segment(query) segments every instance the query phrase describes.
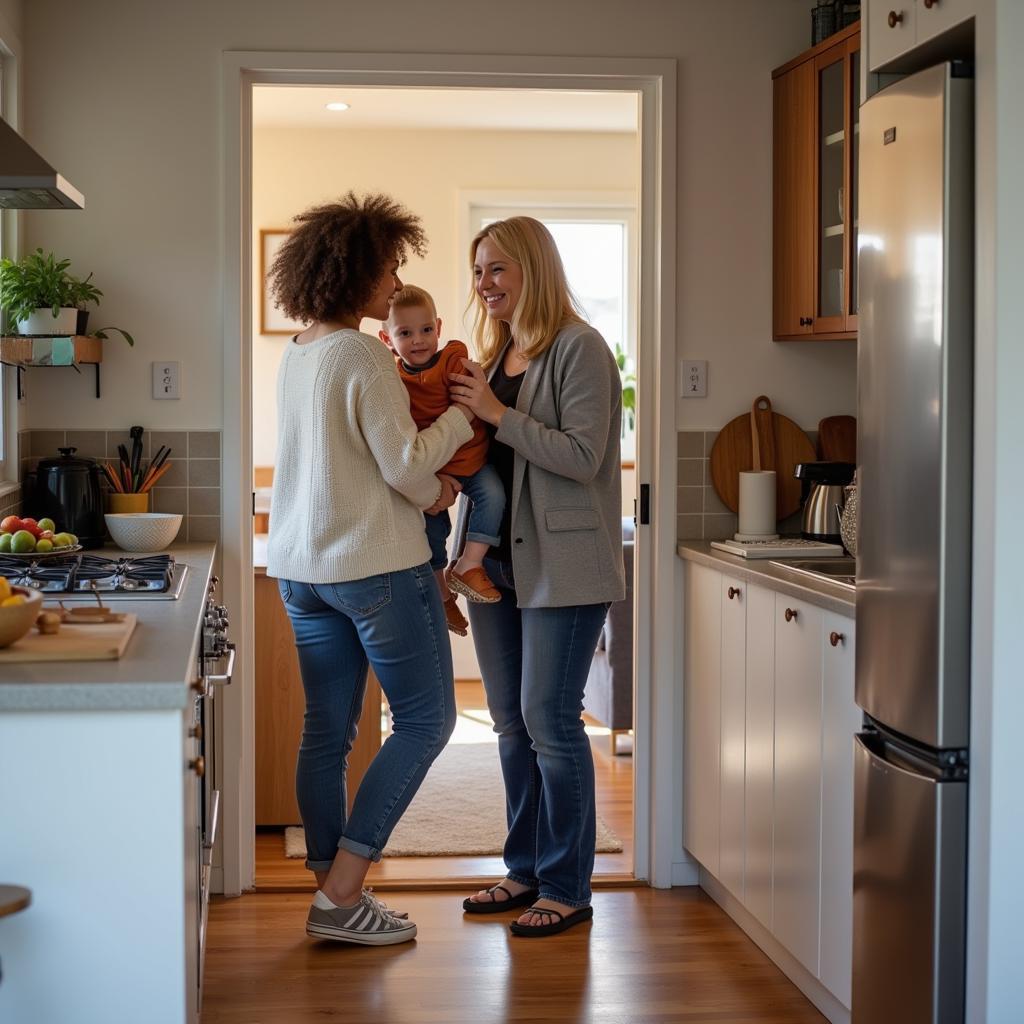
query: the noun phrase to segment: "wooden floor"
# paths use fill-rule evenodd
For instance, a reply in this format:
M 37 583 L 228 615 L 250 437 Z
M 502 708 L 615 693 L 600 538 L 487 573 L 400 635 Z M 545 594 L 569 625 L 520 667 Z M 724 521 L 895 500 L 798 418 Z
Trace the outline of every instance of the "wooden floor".
M 630 882 L 633 870 L 633 758 L 629 755 L 613 756 L 610 751 L 610 740 L 605 730 L 590 728 L 595 723 L 588 723 L 594 757 L 598 813 L 623 842 L 621 853 L 605 853 L 596 855 L 594 886 Z M 367 882 L 378 889 L 464 887 L 468 881 L 495 880 L 505 874 L 501 856 L 479 857 L 386 857 L 371 867 Z M 283 830 L 258 830 L 256 837 L 255 885 L 259 892 L 306 892 L 315 888 L 313 877 L 300 859 L 289 859 L 284 856 Z M 459 728 L 479 720 L 485 703 L 480 683 L 458 682 L 455 688 L 460 720 Z M 619 739 L 620 745 L 632 741 L 627 737 Z
M 303 894 L 249 894 L 236 899 L 216 898 L 210 909 L 202 1024 L 301 1024 L 328 1020 L 402 1024 L 500 1024 L 504 1022 L 614 1024 L 726 1023 L 741 1024 L 821 1024 L 824 1018 L 725 914 L 698 888 L 659 890 L 638 888 L 596 893 L 594 921 L 543 941 L 514 938 L 506 927 L 511 915 L 474 918 L 463 915 L 458 893 L 391 893 L 388 904 L 408 910 L 420 929 L 415 942 L 377 949 L 309 939 L 303 932 L 310 897 Z

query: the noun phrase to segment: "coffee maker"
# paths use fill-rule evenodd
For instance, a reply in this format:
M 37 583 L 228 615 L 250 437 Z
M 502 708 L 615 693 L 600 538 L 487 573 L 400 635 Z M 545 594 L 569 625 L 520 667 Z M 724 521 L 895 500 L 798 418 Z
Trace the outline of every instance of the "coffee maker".
M 845 500 L 844 487 L 851 483 L 856 468 L 854 464 L 843 462 L 811 462 L 798 464 L 793 475 L 802 482 L 802 511 L 801 536 L 806 539 L 831 543 L 841 543 L 841 515 Z

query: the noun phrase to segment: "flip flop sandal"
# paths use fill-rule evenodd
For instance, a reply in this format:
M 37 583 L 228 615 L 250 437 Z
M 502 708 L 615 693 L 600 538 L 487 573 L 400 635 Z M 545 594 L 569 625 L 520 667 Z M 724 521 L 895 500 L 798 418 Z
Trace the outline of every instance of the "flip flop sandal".
M 468 898 L 463 901 L 463 908 L 466 913 L 475 914 L 493 914 L 502 912 L 506 910 L 532 904 L 539 894 L 538 889 L 528 889 L 516 895 L 512 895 L 504 885 L 498 884 L 486 890 L 492 897 L 491 902 L 477 901 Z M 495 890 L 501 890 L 508 898 L 500 900 L 495 899 Z
M 582 907 L 566 916 L 557 911 L 533 906 L 529 909 L 539 915 L 545 915 L 557 919 L 548 924 L 538 925 L 521 925 L 516 921 L 509 924 L 512 933 L 518 936 L 529 937 L 544 937 L 562 932 L 576 925 L 592 919 L 593 915 L 593 906 Z

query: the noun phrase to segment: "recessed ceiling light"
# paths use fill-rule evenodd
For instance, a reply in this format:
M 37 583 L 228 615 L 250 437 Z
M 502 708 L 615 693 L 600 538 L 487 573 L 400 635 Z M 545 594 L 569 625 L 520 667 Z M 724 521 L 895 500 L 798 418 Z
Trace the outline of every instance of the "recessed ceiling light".
M 338 102 L 333 102 L 326 104 L 326 109 L 334 111 L 343 111 L 349 109 L 349 104 L 340 101 Z

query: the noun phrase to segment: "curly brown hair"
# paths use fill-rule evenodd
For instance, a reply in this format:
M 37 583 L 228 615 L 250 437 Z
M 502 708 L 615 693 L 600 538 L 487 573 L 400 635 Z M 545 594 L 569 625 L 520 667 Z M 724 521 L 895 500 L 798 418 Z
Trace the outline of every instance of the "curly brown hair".
M 336 202 L 310 208 L 293 219 L 297 226 L 282 245 L 268 272 L 271 289 L 278 305 L 288 318 L 305 322 L 321 322 L 359 313 L 371 298 L 389 259 L 404 263 L 410 251 L 421 257 L 426 253 L 426 238 L 419 218 L 390 197 L 382 194 L 370 194 L 360 197 L 350 191 Z

